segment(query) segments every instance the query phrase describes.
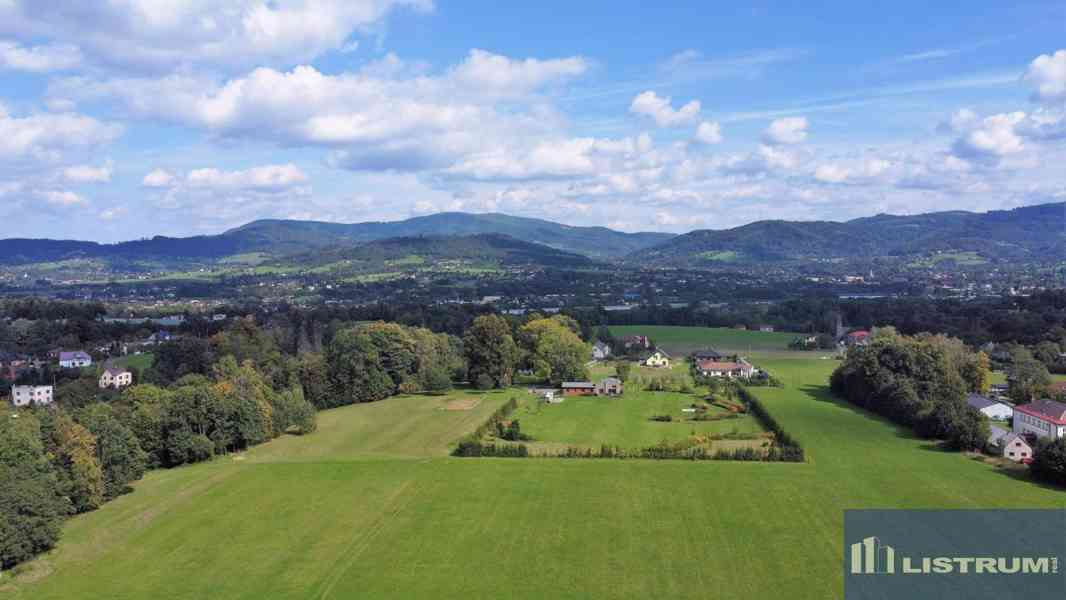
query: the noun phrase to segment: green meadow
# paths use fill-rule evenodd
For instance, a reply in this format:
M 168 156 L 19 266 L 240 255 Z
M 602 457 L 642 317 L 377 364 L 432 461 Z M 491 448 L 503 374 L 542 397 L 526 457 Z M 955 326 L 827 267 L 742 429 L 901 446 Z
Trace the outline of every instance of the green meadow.
M 1066 490 L 1034 484 L 1021 472 L 942 450 L 883 420 L 833 399 L 825 382 L 836 361 L 775 353 L 753 357 L 780 377 L 787 387 L 754 390 L 781 424 L 804 444 L 809 461 L 804 464 L 627 460 L 456 458 L 447 456 L 450 443 L 473 428 L 518 389 L 481 395 L 459 390 L 447 396 L 409 396 L 322 412 L 318 432 L 301 438 L 287 437 L 210 463 L 151 473 L 130 494 L 69 522 L 58 549 L 0 579 L 0 596 L 17 599 L 390 598 L 680 598 L 825 600 L 842 596 L 842 511 L 851 508 L 1029 508 L 1066 506 Z M 557 413 L 530 421 L 531 430 L 562 438 L 643 436 L 639 409 L 590 410 L 568 399 Z
M 619 338 L 630 335 L 646 335 L 659 347 L 680 358 L 696 350 L 710 347 L 720 351 L 731 351 L 744 353 L 788 350 L 789 343 L 799 334 L 786 332 L 765 332 L 722 328 L 667 326 L 611 326 L 610 330 L 613 336 Z
M 672 392 L 649 392 L 630 389 L 621 397 L 576 396 L 566 398 L 559 404 L 545 404 L 530 395 L 512 415 L 511 419 L 518 419 L 523 433 L 531 436 L 535 443 L 531 444 L 535 449 L 541 443 L 549 445 L 569 445 L 586 448 L 596 448 L 604 444 L 630 449 L 652 446 L 662 441 L 677 442 L 696 435 L 763 432 L 762 428 L 754 417 L 747 415 L 720 420 L 702 421 L 683 420 L 691 415 L 681 411 L 700 399 L 704 394 L 688 394 Z M 674 422 L 656 422 L 649 419 L 656 415 L 670 415 Z M 713 406 L 707 413 L 714 415 L 726 415 L 729 411 Z M 723 447 L 732 447 L 736 444 L 723 444 Z

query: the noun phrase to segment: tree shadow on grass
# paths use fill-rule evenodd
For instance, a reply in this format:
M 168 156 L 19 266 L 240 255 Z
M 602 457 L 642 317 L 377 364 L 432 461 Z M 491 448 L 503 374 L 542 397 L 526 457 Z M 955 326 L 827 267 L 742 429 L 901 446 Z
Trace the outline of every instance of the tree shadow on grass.
M 1028 468 L 1024 468 L 1008 467 L 996 465 L 989 465 L 995 472 L 1020 482 L 1026 483 L 1046 490 L 1062 492 L 1066 492 L 1066 486 L 1062 486 L 1038 480 L 1032 477 Z
M 866 419 L 876 421 L 892 429 L 898 437 L 909 440 L 921 440 L 925 439 L 916 435 L 909 427 L 901 425 L 887 418 L 850 403 L 834 395 L 827 385 L 805 385 L 798 389 L 817 401 L 832 404 L 839 408 Z M 945 451 L 935 443 L 923 444 L 929 450 Z

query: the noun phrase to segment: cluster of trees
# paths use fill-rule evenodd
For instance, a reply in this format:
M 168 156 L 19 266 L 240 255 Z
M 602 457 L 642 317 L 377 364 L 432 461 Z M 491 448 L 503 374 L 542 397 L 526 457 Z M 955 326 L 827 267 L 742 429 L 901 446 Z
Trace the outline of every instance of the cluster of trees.
M 309 354 L 302 358 L 300 367 L 305 379 L 314 381 L 314 400 L 318 406 L 323 407 L 380 400 L 395 394 L 423 391 L 440 392 L 450 389 L 453 381 L 465 380 L 466 366 L 459 338 L 446 334 L 435 334 L 426 329 L 408 327 L 394 323 L 376 322 L 344 329 L 336 334 L 322 357 Z
M 69 515 L 94 510 L 106 501 L 129 491 L 129 484 L 142 476 L 147 466 L 147 457 L 133 432 L 108 405 L 98 404 L 72 412 L 48 409 L 35 411 L 0 409 L 0 568 L 8 568 L 52 547 L 58 538 L 63 520 Z
M 302 358 L 281 355 L 271 335 L 245 320 L 208 340 L 189 338 L 161 345 L 157 362 L 144 376 L 153 381 L 118 390 L 98 390 L 93 375 L 69 381 L 57 387 L 55 405 L 28 409 L 0 409 L 0 567 L 7 568 L 51 547 L 56 542 L 63 519 L 72 514 L 93 510 L 106 501 L 124 493 L 148 468 L 169 467 L 206 460 L 216 455 L 242 450 L 286 433 L 305 434 L 316 429 L 316 407 L 306 399 L 300 369 Z
M 566 380 L 584 380 L 588 378 L 587 364 L 591 355 L 591 346 L 582 340 L 580 325 L 571 317 L 564 315 L 542 316 L 534 313 L 522 321 L 512 322 L 498 315 L 486 315 L 476 318 L 463 337 L 463 345 L 468 365 L 468 376 L 471 383 L 481 389 L 506 387 L 512 383 L 516 369 L 523 367 L 533 372 L 536 377 L 557 385 Z
M 898 335 L 891 327 L 874 331 L 874 340 L 865 348 L 851 351 L 830 378 L 832 391 L 852 403 L 914 429 L 920 436 L 945 440 L 949 447 L 962 450 L 984 449 L 990 430 L 980 413 L 966 403 L 965 398 L 969 392 L 985 393 L 988 389 L 990 377 L 989 360 L 985 354 L 972 352 L 960 340 L 941 335 L 922 334 L 912 337 Z

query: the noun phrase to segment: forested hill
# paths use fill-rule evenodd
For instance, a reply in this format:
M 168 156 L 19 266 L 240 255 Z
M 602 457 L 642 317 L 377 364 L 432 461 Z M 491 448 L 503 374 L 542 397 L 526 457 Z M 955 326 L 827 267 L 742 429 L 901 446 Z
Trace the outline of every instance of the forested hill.
M 342 244 L 349 245 L 399 237 L 492 234 L 499 234 L 595 258 L 619 257 L 670 239 L 674 234 L 660 233 L 625 233 L 602 227 L 575 227 L 543 220 L 496 214 L 473 214 L 452 212 L 412 218 L 404 221 L 345 224 L 309 221 L 259 220 L 217 235 L 184 238 L 158 237 L 115 244 L 43 239 L 0 239 L 0 263 L 15 264 L 81 258 L 97 258 L 132 261 L 156 257 L 202 259 L 220 258 L 243 253 L 260 252 L 279 257 Z
M 635 262 L 676 266 L 696 266 L 735 262 L 768 262 L 817 259 L 920 256 L 935 252 L 971 252 L 987 259 L 1066 260 L 1066 203 L 1054 203 L 986 213 L 955 211 L 906 216 L 881 215 L 844 222 L 814 221 L 810 222 L 762 221 L 727 230 L 699 230 L 678 236 L 654 247 L 634 252 L 629 258 Z
M 430 265 L 441 268 L 450 262 L 457 268 L 467 268 L 473 265 L 487 268 L 525 266 L 578 268 L 596 265 L 595 261 L 585 256 L 499 234 L 480 234 L 464 236 L 413 236 L 378 240 L 355 246 L 339 246 L 282 259 L 285 264 L 299 264 L 305 268 L 346 263 L 354 270 L 386 271 L 391 267 L 407 267 Z

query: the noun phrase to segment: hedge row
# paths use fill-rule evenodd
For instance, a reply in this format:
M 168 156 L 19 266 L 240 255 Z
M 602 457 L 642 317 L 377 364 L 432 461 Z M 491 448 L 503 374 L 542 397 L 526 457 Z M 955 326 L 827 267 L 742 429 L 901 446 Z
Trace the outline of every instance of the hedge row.
M 491 414 L 489 418 L 470 434 L 461 439 L 456 448 L 452 451 L 452 455 L 464 457 L 489 456 L 523 457 L 527 455 L 526 446 L 509 444 L 486 444 L 482 440 L 491 433 L 495 434 L 504 421 L 517 409 L 518 403 L 516 397 L 511 397 L 508 401 Z
M 765 408 L 755 395 L 743 387 L 737 386 L 738 395 L 749 405 L 749 410 L 760 422 L 766 429 L 774 433 L 775 437 L 774 447 L 770 452 L 776 451 L 783 457 L 777 460 L 796 462 L 805 462 L 804 450 L 797 440 L 788 433 Z

